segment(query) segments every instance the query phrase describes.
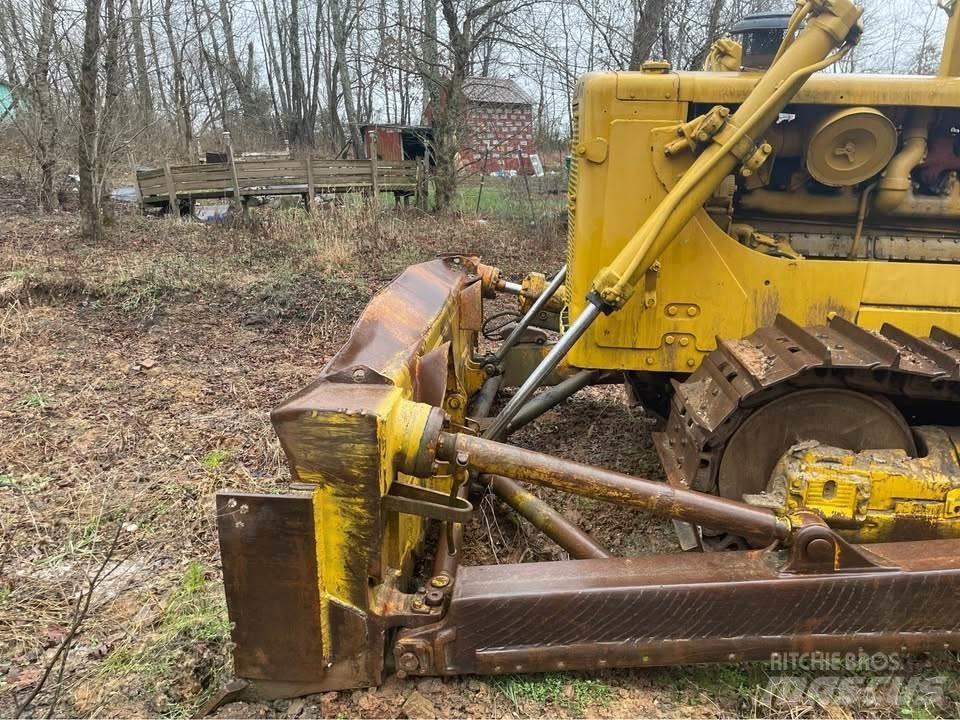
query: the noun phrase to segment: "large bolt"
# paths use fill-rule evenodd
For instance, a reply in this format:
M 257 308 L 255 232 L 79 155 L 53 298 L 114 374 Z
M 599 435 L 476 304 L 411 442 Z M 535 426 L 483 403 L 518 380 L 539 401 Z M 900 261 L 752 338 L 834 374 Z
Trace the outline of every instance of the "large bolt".
M 447 575 L 438 575 L 431 578 L 430 585 L 436 588 L 444 588 L 449 586 L 451 582 L 451 578 Z
M 399 656 L 398 662 L 400 669 L 406 672 L 412 672 L 418 670 L 420 663 L 418 657 L 412 652 L 405 652 Z
M 358 368 L 353 371 L 352 377 L 354 382 L 360 384 L 364 383 L 366 376 L 366 371 L 362 368 Z

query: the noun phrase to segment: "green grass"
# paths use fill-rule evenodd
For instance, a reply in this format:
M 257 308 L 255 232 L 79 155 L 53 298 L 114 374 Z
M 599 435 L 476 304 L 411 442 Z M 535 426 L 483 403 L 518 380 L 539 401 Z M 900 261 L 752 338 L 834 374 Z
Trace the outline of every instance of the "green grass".
M 540 675 L 517 676 L 511 675 L 494 678 L 493 684 L 513 705 L 519 713 L 526 701 L 536 705 L 538 714 L 545 705 L 554 705 L 562 708 L 575 717 L 583 717 L 588 706 L 595 704 L 608 704 L 612 697 L 612 688 L 599 680 L 579 677 L 562 673 L 548 673 Z
M 478 212 L 478 197 L 479 199 L 479 214 L 514 221 L 521 219 L 533 220 L 548 214 L 560 212 L 566 208 L 566 198 L 564 192 L 552 193 L 543 192 L 539 187 L 546 181 L 536 178 L 526 178 L 530 190 L 522 177 L 504 178 L 493 178 L 487 177 L 481 187 L 478 178 L 460 184 L 454 208 L 465 214 L 474 214 Z M 559 184 L 558 178 L 552 181 Z
M 229 452 L 221 448 L 217 448 L 209 452 L 201 458 L 200 463 L 205 469 L 211 472 L 215 471 L 221 467 L 224 462 L 229 458 Z
M 706 666 L 690 668 L 671 668 L 662 670 L 657 683 L 666 690 L 672 687 L 673 699 L 682 706 L 702 704 L 706 698 L 725 713 L 747 718 L 766 717 L 793 717 L 795 701 L 779 696 L 776 686 L 771 686 L 771 679 L 782 676 L 796 676 L 801 688 L 801 704 L 815 713 L 825 713 L 839 708 L 851 716 L 866 716 L 915 718 L 920 719 L 956 716 L 960 704 L 957 697 L 958 685 L 950 662 L 946 668 L 934 662 L 919 668 L 919 676 L 930 678 L 947 676 L 944 698 L 933 698 L 921 692 L 904 692 L 889 702 L 869 703 L 867 693 L 843 693 L 836 697 L 836 687 L 828 684 L 825 690 L 806 683 L 825 677 L 877 679 L 884 682 L 887 675 L 902 676 L 909 682 L 918 671 L 907 667 L 894 671 L 875 671 L 866 666 L 847 669 L 796 671 L 775 669 L 763 663 Z
M 50 405 L 50 401 L 48 397 L 38 389 L 34 388 L 21 400 L 21 405 L 28 408 L 44 410 Z
M 127 687 L 140 686 L 161 695 L 176 684 L 177 677 L 190 672 L 191 667 L 205 658 L 209 662 L 209 654 L 201 650 L 204 646 L 223 651 L 229 639 L 230 627 L 219 586 L 210 583 L 206 577 L 207 569 L 195 560 L 187 564 L 176 588 L 171 592 L 164 603 L 162 616 L 154 632 L 129 638 L 112 652 L 97 669 L 106 684 L 113 682 Z M 166 717 L 188 717 L 210 694 L 218 689 L 222 674 L 226 672 L 219 662 L 213 662 L 202 692 L 197 697 L 181 699 L 174 697 L 168 706 L 159 712 Z
M 0 487 L 7 487 L 16 488 L 22 495 L 31 495 L 40 492 L 49 486 L 50 482 L 50 478 L 45 476 L 29 475 L 22 477 L 18 477 L 8 474 L 0 474 Z

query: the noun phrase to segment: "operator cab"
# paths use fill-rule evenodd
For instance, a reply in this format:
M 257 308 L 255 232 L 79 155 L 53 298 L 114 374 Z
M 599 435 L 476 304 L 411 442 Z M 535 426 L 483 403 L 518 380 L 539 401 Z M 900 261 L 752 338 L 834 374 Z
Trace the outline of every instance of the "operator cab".
M 791 17 L 789 13 L 773 12 L 765 12 L 748 15 L 731 28 L 730 32 L 742 47 L 742 58 L 741 62 L 743 70 L 765 70 L 770 66 L 784 38 Z

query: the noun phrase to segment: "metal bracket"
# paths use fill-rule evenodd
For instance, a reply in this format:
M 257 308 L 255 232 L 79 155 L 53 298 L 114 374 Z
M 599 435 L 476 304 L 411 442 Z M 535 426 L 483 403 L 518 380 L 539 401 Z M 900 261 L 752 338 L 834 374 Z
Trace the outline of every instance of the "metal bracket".
M 389 511 L 411 514 L 452 523 L 462 523 L 468 520 L 474 509 L 472 503 L 465 499 L 456 496 L 452 497 L 446 493 L 395 480 L 382 500 L 383 507 Z
M 795 528 L 791 541 L 790 557 L 780 571 L 787 574 L 823 574 L 861 572 L 894 571 L 900 569 L 883 564 L 881 559 L 873 556 L 861 547 L 852 545 L 832 531 L 816 513 L 802 511 L 791 515 L 790 520 Z
M 644 278 L 643 303 L 645 308 L 652 308 L 656 306 L 657 302 L 657 297 L 656 286 L 661 267 L 660 261 L 655 261 L 645 274 Z

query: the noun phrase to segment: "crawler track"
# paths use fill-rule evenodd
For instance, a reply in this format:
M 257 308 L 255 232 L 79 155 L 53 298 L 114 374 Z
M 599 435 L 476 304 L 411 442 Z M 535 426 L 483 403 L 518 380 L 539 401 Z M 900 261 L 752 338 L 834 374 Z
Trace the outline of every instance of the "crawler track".
M 927 337 L 916 337 L 888 324 L 875 334 L 838 317 L 825 326 L 801 327 L 781 315 L 774 323 L 741 340 L 722 341 L 688 380 L 676 384 L 668 426 L 657 442 L 668 477 L 673 484 L 740 499 L 743 493 L 761 491 L 772 465 L 785 449 L 768 445 L 780 441 L 778 433 L 761 430 L 768 419 L 789 425 L 790 419 L 777 417 L 770 404 L 776 401 L 785 408 L 804 408 L 800 402 L 788 405 L 805 391 L 822 390 L 820 407 L 806 407 L 809 439 L 831 442 L 830 433 L 853 416 L 866 416 L 884 429 L 872 438 L 896 436 L 898 423 L 903 429 L 903 448 L 915 451 L 908 425 L 927 424 L 960 425 L 960 337 L 934 326 Z M 748 430 L 737 439 L 736 462 L 722 460 L 748 419 L 765 407 L 768 417 Z M 843 405 L 848 418 L 831 420 L 830 414 L 841 411 Z

